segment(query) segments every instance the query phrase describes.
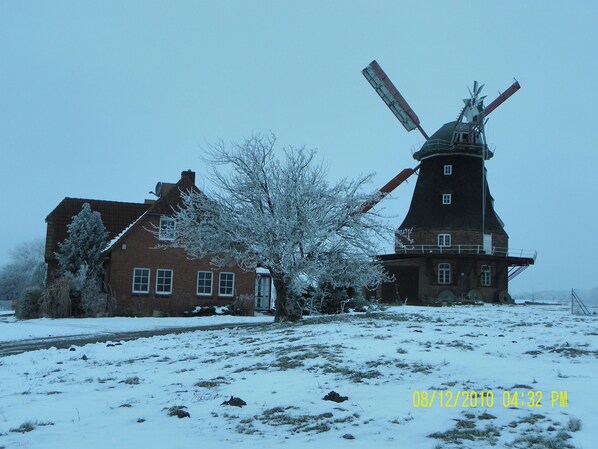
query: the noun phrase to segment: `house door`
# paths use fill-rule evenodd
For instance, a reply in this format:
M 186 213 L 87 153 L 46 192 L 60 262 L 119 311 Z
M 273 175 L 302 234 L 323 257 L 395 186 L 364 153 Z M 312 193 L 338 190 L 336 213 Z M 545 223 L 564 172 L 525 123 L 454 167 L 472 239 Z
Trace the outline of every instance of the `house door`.
M 269 276 L 259 275 L 256 277 L 255 294 L 255 310 L 270 310 L 270 297 L 271 277 Z

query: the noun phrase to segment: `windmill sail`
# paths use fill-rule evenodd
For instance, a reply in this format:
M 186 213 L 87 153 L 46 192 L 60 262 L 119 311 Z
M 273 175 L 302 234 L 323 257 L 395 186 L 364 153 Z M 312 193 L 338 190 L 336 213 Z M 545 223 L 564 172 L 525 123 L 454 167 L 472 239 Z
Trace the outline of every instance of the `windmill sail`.
M 423 131 L 420 126 L 420 121 L 418 117 L 383 70 L 374 59 L 366 68 L 362 70 L 363 76 L 367 79 L 378 94 L 393 113 L 408 131 L 418 128 L 424 135 L 427 140 L 428 136 Z

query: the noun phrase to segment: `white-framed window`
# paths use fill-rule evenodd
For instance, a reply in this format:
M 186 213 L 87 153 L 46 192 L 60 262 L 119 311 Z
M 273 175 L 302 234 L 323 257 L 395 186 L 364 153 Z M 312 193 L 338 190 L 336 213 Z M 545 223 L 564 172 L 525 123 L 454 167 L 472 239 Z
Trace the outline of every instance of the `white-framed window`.
M 444 205 L 448 205 L 452 203 L 452 194 L 448 194 L 444 193 L 446 194 L 442 194 L 442 204 Z
M 453 171 L 453 166 L 451 165 L 444 165 L 444 175 L 452 175 Z
M 438 283 L 441 284 L 450 284 L 451 282 L 451 265 L 448 263 L 440 263 L 438 266 Z
M 174 240 L 175 236 L 175 222 L 173 218 L 167 217 L 160 217 L 159 240 L 170 241 Z
M 483 286 L 490 286 L 491 284 L 491 266 L 487 265 L 482 265 L 481 269 L 480 280 L 480 285 Z
M 438 246 L 441 247 L 450 247 L 451 245 L 451 234 L 438 234 Z
M 213 287 L 213 272 L 209 271 L 198 271 L 197 276 L 197 295 L 204 296 L 208 296 L 212 295 Z
M 219 275 L 219 296 L 233 296 L 234 292 L 234 284 L 235 274 L 231 272 L 221 272 Z
M 133 278 L 132 293 L 149 293 L 150 279 L 150 268 L 134 268 L 133 274 Z
M 164 295 L 172 293 L 173 281 L 173 270 L 169 269 L 157 269 L 156 276 L 156 294 Z

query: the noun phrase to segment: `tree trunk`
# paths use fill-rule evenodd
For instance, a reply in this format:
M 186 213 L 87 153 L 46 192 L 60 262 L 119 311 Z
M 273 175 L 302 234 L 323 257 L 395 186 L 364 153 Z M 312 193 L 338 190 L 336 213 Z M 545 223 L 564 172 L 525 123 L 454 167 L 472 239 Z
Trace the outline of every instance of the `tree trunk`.
M 275 274 L 273 272 L 272 277 L 276 291 L 276 309 L 275 322 L 297 321 L 301 319 L 302 315 L 301 309 L 294 299 L 289 294 L 288 286 L 284 279 L 283 275 Z

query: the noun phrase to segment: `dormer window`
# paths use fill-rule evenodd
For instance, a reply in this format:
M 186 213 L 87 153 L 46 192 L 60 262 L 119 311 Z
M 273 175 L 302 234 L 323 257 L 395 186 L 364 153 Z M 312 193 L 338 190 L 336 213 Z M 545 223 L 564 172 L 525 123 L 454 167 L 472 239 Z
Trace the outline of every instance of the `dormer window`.
M 451 165 L 444 165 L 444 175 L 452 175 L 453 171 L 453 166 Z
M 438 234 L 438 246 L 441 247 L 451 247 L 451 234 Z
M 175 220 L 171 218 L 167 217 L 161 217 L 160 220 L 159 236 L 159 240 L 170 241 L 174 240 L 175 236 Z
M 452 195 L 450 194 L 442 194 L 442 204 L 445 205 L 450 205 L 452 202 Z

